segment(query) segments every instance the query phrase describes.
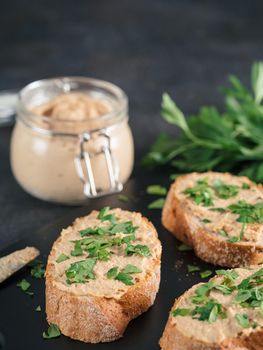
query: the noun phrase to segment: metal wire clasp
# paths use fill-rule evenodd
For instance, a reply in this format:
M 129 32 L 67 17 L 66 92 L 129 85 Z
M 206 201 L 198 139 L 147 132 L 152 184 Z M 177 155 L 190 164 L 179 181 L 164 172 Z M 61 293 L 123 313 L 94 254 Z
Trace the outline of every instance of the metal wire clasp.
M 74 160 L 77 173 L 80 179 L 84 185 L 84 193 L 86 197 L 90 198 L 94 198 L 105 195 L 113 193 L 119 192 L 123 189 L 123 185 L 119 180 L 119 167 L 117 163 L 112 154 L 111 147 L 111 139 L 109 133 L 105 128 L 100 130 L 96 130 L 89 132 L 85 132 L 79 135 L 80 141 L 80 151 L 79 155 L 75 156 Z M 97 189 L 92 168 L 91 159 L 102 154 L 103 154 L 105 158 L 106 164 L 110 185 L 109 189 L 104 190 L 100 189 Z M 103 144 L 98 151 L 90 152 L 86 151 L 84 145 L 92 140 L 95 137 L 101 137 L 105 138 L 106 142 L 103 142 Z

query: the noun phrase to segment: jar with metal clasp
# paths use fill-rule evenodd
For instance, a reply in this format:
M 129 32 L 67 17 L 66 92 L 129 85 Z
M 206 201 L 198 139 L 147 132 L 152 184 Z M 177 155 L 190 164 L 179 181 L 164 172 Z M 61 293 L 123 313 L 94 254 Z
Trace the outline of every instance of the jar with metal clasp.
M 88 199 L 120 191 L 132 172 L 134 159 L 134 149 L 132 133 L 128 124 L 128 104 L 127 97 L 121 89 L 108 82 L 82 77 L 65 77 L 42 80 L 31 83 L 21 90 L 18 97 L 17 118 L 11 141 L 11 163 L 13 174 L 21 187 L 34 196 L 44 200 L 68 204 L 83 204 Z

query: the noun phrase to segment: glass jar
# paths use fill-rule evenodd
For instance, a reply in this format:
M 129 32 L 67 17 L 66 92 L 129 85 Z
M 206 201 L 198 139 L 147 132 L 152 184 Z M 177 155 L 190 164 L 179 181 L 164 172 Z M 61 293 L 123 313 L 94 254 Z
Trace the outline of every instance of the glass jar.
M 11 142 L 11 165 L 14 176 L 23 189 L 38 198 L 49 201 L 70 204 L 81 204 L 88 199 L 122 190 L 122 184 L 126 182 L 132 172 L 134 159 L 134 148 L 132 135 L 128 122 L 128 104 L 127 97 L 121 89 L 108 82 L 82 77 L 64 77 L 60 78 L 42 80 L 31 83 L 21 90 L 18 98 L 17 119 L 13 132 Z M 110 111 L 103 115 L 85 120 L 79 120 L 55 118 L 35 114 L 32 110 L 60 95 L 73 92 L 85 93 L 90 97 L 103 101 L 110 107 Z

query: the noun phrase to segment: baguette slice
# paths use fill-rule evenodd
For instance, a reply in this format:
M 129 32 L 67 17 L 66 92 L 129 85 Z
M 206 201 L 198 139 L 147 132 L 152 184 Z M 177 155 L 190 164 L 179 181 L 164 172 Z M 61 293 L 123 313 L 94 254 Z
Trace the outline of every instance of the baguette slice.
M 255 264 L 263 262 L 263 191 L 261 185 L 257 185 L 245 177 L 239 177 L 226 173 L 206 172 L 208 173 L 193 173 L 178 177 L 171 187 L 168 194 L 162 213 L 162 222 L 165 227 L 181 241 L 190 246 L 194 249 L 196 255 L 205 261 L 218 265 L 229 267 L 237 267 Z M 255 217 L 248 216 L 246 210 L 240 212 L 240 208 L 245 205 L 260 206 Z M 239 206 L 238 213 L 233 206 Z
M 160 345 L 163 350 L 263 350 L 263 314 L 262 301 L 254 301 L 254 306 L 242 305 L 241 299 L 237 297 L 237 292 L 244 296 L 245 292 L 239 287 L 233 290 L 230 294 L 226 294 L 212 286 L 224 285 L 230 287 L 237 286 L 246 279 L 250 277 L 251 285 L 255 284 L 258 289 L 263 288 L 263 267 L 261 265 L 248 268 L 239 268 L 232 270 L 219 270 L 220 275 L 213 277 L 208 283 L 200 283 L 194 286 L 183 294 L 179 299 L 175 301 L 163 334 L 160 340 Z M 211 308 L 204 308 L 205 301 L 196 304 L 192 298 L 199 294 L 199 296 L 207 285 L 210 289 L 205 297 L 217 304 L 216 308 L 221 311 L 214 313 Z M 201 312 L 186 314 L 198 307 L 203 307 L 201 316 Z M 257 283 L 251 276 L 258 272 Z M 249 305 L 255 296 L 252 291 L 252 298 L 246 300 Z M 232 282 L 229 282 L 229 276 L 232 276 Z M 200 316 L 204 320 L 199 320 Z
M 94 211 L 89 215 L 75 220 L 71 226 L 63 230 L 60 236 L 53 245 L 48 261 L 46 272 L 46 307 L 47 319 L 50 324 L 56 324 L 64 335 L 81 341 L 93 343 L 114 341 L 122 336 L 130 320 L 145 312 L 154 302 L 160 281 L 160 268 L 161 246 L 154 225 L 140 214 L 119 209 L 112 209 L 104 213 L 104 219 L 98 218 L 98 212 Z M 123 239 L 130 239 L 134 233 L 135 240 L 105 248 L 110 252 L 109 259 L 105 258 L 105 251 L 101 253 L 100 258 L 91 256 L 95 253 L 90 245 L 90 251 L 85 251 L 85 245 L 82 253 L 74 250 L 74 241 L 81 239 L 94 240 Z M 100 232 L 99 235 L 89 233 L 81 238 L 80 231 L 89 228 L 102 228 L 105 233 L 106 228 L 113 225 L 112 216 L 117 219 L 116 224 L 131 222 L 135 232 L 126 233 L 120 228 L 117 233 L 107 236 Z M 72 278 L 82 278 L 81 271 L 74 275 L 73 264 L 82 261 L 95 261 L 95 265 L 85 282 L 72 283 Z M 128 273 L 128 282 L 126 276 L 121 275 L 119 279 L 115 279 L 117 271 L 112 271 L 108 279 L 107 272 L 116 266 L 119 274 L 128 265 L 141 269 L 140 273 Z M 141 253 L 130 252 L 127 257 L 125 249 L 130 245 L 139 247 Z M 71 273 L 64 273 L 71 268 Z M 63 256 L 65 260 L 61 262 L 56 262 L 62 260 Z M 124 280 L 131 285 L 124 284 Z

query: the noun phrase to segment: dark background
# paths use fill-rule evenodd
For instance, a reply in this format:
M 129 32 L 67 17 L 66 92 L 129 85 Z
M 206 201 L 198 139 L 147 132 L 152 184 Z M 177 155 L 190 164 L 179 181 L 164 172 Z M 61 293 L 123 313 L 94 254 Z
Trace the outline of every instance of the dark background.
M 67 0 L 63 1 L 49 0 L 0 0 L 0 89 L 20 88 L 31 81 L 42 78 L 66 75 L 84 75 L 108 80 L 123 88 L 129 96 L 130 104 L 130 121 L 135 138 L 137 159 L 135 175 L 142 176 L 138 166 L 138 161 L 160 130 L 169 129 L 159 116 L 159 108 L 162 91 L 167 91 L 175 98 L 179 106 L 187 113 L 195 111 L 203 104 L 214 104 L 220 107 L 222 99 L 218 92 L 218 86 L 224 84 L 228 73 L 235 73 L 245 82 L 249 82 L 250 63 L 263 57 L 263 1 L 221 0 L 216 1 L 208 0 L 177 1 L 161 0 Z M 9 158 L 9 146 L 11 127 L 0 129 L 0 245 L 2 246 L 24 234 L 33 232 L 38 228 L 71 210 L 69 207 L 48 204 L 33 198 L 24 192 L 16 183 L 10 171 Z

